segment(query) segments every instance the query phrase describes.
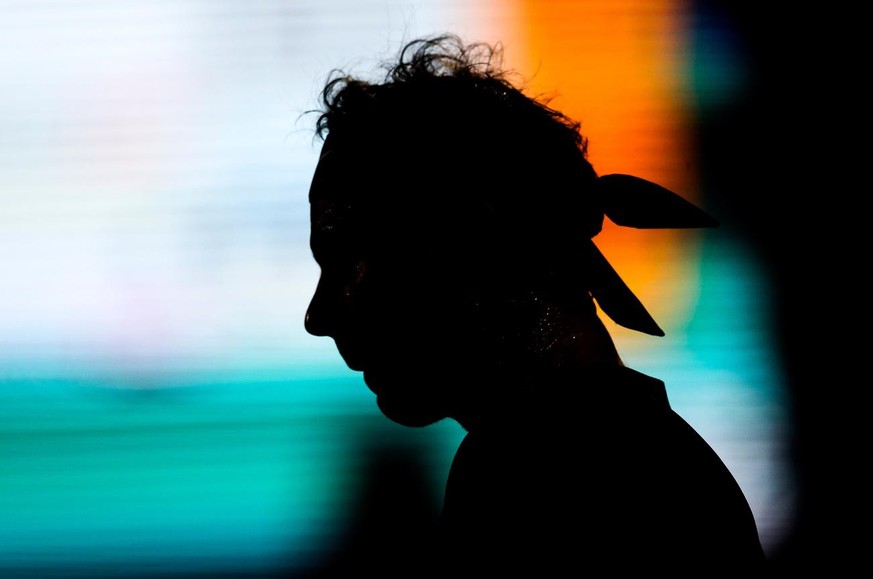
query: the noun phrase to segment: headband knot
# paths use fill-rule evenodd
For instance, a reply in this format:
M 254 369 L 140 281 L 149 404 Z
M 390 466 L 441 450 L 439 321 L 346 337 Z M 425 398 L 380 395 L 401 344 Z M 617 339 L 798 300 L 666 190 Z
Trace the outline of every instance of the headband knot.
M 717 227 L 719 222 L 701 209 L 673 192 L 655 183 L 634 176 L 622 174 L 611 174 L 598 177 L 595 182 L 595 193 L 601 204 L 604 213 L 611 221 L 620 226 L 644 229 L 656 229 Z M 664 332 L 591 240 L 588 245 L 591 279 L 589 291 L 600 307 L 615 323 L 630 329 L 657 336 L 663 336 Z

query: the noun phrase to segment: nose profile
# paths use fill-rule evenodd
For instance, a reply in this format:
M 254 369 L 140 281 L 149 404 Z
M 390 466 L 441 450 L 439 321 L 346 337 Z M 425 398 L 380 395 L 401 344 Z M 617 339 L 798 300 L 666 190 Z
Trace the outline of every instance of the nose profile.
M 312 312 L 310 308 L 308 308 L 305 314 L 304 319 L 304 326 L 306 331 L 310 334 L 316 336 L 323 336 L 324 334 L 318 330 L 316 323 L 313 318 Z
M 336 290 L 333 282 L 326 280 L 323 274 L 319 280 L 304 317 L 304 328 L 310 335 L 321 337 L 325 336 L 334 337 L 339 323 L 339 319 L 342 315 L 341 310 L 341 304 L 337 302 Z
M 324 308 L 320 307 L 319 291 L 316 291 L 304 316 L 304 325 L 306 332 L 314 336 L 329 336 L 329 330 L 325 321 L 325 316 L 323 313 Z

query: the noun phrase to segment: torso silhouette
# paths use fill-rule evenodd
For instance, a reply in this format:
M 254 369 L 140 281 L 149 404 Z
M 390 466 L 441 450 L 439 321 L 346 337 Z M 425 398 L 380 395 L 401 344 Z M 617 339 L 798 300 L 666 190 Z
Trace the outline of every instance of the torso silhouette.
M 322 273 L 306 315 L 306 329 L 313 335 L 331 337 L 349 368 L 361 372 L 383 415 L 402 425 L 417 427 L 452 418 L 468 430 L 449 472 L 443 513 L 434 547 L 407 576 L 503 576 L 522 571 L 534 576 L 576 576 L 579 569 L 599 569 L 611 577 L 624 570 L 699 577 L 756 575 L 765 563 L 752 511 L 736 481 L 712 448 L 670 407 L 663 383 L 624 366 L 598 314 L 598 308 L 619 325 L 655 336 L 664 333 L 593 243 L 606 216 L 619 225 L 644 228 L 711 227 L 718 222 L 679 196 L 651 182 L 625 174 L 598 176 L 586 158 L 586 145 L 575 122 L 519 92 L 490 64 L 495 53 L 448 38 L 410 42 L 382 84 L 341 77 L 325 86 L 320 131 L 327 134 L 311 185 L 311 248 Z
M 528 290 L 518 280 L 470 275 L 474 267 L 436 268 L 434 264 L 463 262 L 463 248 L 423 250 L 421 240 L 372 255 L 374 243 L 360 241 L 360 213 L 344 199 L 329 199 L 329 192 L 347 190 L 333 183 L 350 172 L 339 170 L 347 156 L 324 156 L 312 192 L 312 248 L 323 272 L 306 316 L 309 333 L 331 336 L 349 366 L 362 372 L 384 415 L 401 424 L 421 427 L 446 418 L 455 419 L 468 431 L 451 466 L 436 542 L 413 576 L 524 572 L 562 575 L 580 566 L 622 571 L 670 572 L 672 577 L 757 576 L 763 571 L 764 558 L 753 514 L 737 482 L 713 449 L 670 407 L 663 382 L 623 366 L 589 296 L 559 288 Z M 399 216 L 374 230 L 396 234 Z M 414 236 L 405 229 L 403 240 Z
M 759 576 L 765 562 L 752 512 L 736 481 L 708 444 L 680 417 L 670 409 L 662 382 L 621 366 L 592 368 L 583 384 L 560 381 L 548 385 L 534 400 L 518 399 L 518 413 L 469 432 L 460 447 L 450 471 L 440 532 L 440 551 L 435 559 L 445 572 L 514 571 L 552 571 L 558 576 L 569 576 L 580 568 L 603 569 L 610 577 L 621 571 L 668 571 L 674 576 L 710 577 L 735 572 L 737 577 Z

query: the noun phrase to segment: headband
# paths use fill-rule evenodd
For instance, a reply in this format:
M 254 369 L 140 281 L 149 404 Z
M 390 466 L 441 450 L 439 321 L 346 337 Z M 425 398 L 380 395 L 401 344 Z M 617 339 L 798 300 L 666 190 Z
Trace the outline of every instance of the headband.
M 657 184 L 634 176 L 621 174 L 602 175 L 595 181 L 596 193 L 601 202 L 604 214 L 616 225 L 644 229 L 695 228 L 717 227 L 719 222 L 701 209 L 669 190 Z M 664 332 L 590 239 L 588 244 L 591 284 L 589 291 L 604 313 L 616 323 L 626 328 L 656 336 L 663 336 Z

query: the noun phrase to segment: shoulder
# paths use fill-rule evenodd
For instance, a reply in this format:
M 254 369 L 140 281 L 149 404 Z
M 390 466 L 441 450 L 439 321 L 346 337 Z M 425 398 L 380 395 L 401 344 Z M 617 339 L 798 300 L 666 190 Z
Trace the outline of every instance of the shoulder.
M 731 557 L 752 559 L 761 555 L 754 518 L 744 495 L 728 468 L 704 439 L 669 406 L 662 382 L 629 369 L 605 372 L 575 390 L 552 391 L 549 400 L 529 405 L 527 417 L 512 423 L 468 433 L 459 448 L 451 469 L 445 496 L 444 522 L 459 535 L 474 542 L 485 535 L 502 544 L 524 539 L 528 544 L 559 545 L 571 553 L 585 545 L 586 553 L 625 556 L 628 552 L 660 558 L 664 565 L 700 554 L 701 561 L 715 561 Z

